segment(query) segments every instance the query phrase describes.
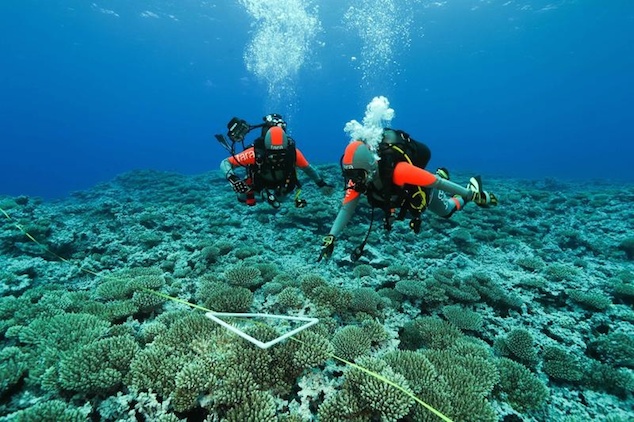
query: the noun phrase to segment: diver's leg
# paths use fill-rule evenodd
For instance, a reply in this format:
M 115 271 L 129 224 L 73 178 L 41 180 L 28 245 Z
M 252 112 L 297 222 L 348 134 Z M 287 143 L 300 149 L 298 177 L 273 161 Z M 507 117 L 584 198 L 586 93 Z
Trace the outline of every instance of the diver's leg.
M 465 204 L 464 199 L 458 196 L 452 196 L 441 190 L 437 189 L 433 189 L 431 193 L 428 208 L 431 211 L 435 214 L 445 218 L 449 218 L 457 211 L 461 210 Z

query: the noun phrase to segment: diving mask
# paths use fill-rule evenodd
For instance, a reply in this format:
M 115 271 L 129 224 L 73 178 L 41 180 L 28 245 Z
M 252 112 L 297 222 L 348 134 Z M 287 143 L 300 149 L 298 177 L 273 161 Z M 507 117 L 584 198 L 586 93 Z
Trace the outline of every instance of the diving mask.
M 347 169 L 343 171 L 344 179 L 347 180 L 348 185 L 348 189 L 351 189 L 357 192 L 362 194 L 367 191 L 368 179 L 368 172 L 363 169 Z

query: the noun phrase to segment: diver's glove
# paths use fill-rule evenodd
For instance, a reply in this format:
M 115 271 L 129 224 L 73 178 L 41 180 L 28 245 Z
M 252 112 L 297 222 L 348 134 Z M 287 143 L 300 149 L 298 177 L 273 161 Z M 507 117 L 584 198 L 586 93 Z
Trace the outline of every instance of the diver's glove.
M 316 182 L 316 184 L 320 189 L 321 193 L 328 196 L 332 195 L 335 190 L 334 186 L 324 180 L 325 179 L 320 179 L 320 180 Z
M 333 188 L 334 186 L 330 184 L 323 179 L 321 179 L 315 183 L 320 188 L 328 187 L 329 188 Z
M 245 193 L 249 191 L 250 190 L 248 185 L 242 180 L 238 178 L 235 174 L 230 174 L 227 178 L 227 179 L 231 185 L 232 189 L 237 193 Z
M 411 230 L 412 229 L 413 230 L 415 234 L 419 234 L 421 230 L 421 227 L 422 221 L 419 215 L 411 220 L 409 224 Z
M 317 261 L 318 262 L 319 262 L 324 258 L 328 258 L 331 256 L 334 249 L 335 238 L 334 235 L 330 234 L 326 236 L 325 236 L 323 240 L 323 243 L 320 255 Z
M 471 200 L 481 207 L 485 207 L 494 206 L 498 205 L 498 201 L 496 196 L 492 193 L 482 190 L 482 182 L 480 176 L 476 176 L 471 178 L 467 187 L 473 194 Z
M 436 170 L 436 175 L 446 180 L 450 180 L 450 175 L 448 169 L 443 167 L 441 167 Z

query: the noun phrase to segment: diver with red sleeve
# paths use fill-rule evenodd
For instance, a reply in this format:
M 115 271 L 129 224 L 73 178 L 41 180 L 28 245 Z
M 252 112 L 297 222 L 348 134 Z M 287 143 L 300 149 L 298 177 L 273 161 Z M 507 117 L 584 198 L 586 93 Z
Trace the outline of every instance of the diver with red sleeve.
M 256 126 L 250 126 L 243 120 L 235 118 L 228 124 L 229 131 L 228 136 L 234 142 L 242 142 L 246 134 L 255 128 L 262 127 L 261 134 L 253 144 L 239 153 L 233 153 L 233 145 L 229 149 L 228 144 L 222 135 L 215 136 L 232 154 L 221 162 L 220 168 L 233 189 L 238 195 L 238 200 L 251 206 L 256 204 L 256 194 L 260 195 L 272 208 L 280 208 L 280 202 L 295 190 L 295 206 L 299 208 L 306 206 L 306 201 L 300 199 L 301 185 L 298 179 L 296 169 L 302 170 L 319 188 L 330 187 L 324 180 L 315 168 L 311 166 L 300 150 L 296 146 L 294 140 L 285 132 L 286 123 L 279 114 L 269 114 L 263 118 L 264 123 Z M 239 167 L 246 168 L 246 175 L 244 179 L 237 176 L 234 170 Z
M 395 220 L 404 220 L 408 214 L 410 218 L 409 226 L 415 233 L 419 233 L 421 228 L 421 214 L 427 209 L 442 217 L 449 218 L 471 201 L 482 207 L 496 206 L 499 202 L 494 194 L 483 190 L 480 176 L 472 177 L 465 188 L 449 180 L 449 172 L 444 168 L 439 168 L 435 174 L 424 169 L 431 158 L 431 152 L 425 144 L 415 141 L 404 131 L 387 128 L 383 130 L 381 141 L 375 149 L 362 140 L 356 140 L 349 143 L 345 150 L 341 163 L 345 184 L 345 194 L 341 208 L 328 235 L 324 239 L 318 261 L 330 257 L 334 249 L 335 239 L 341 234 L 353 215 L 362 195 L 366 196 L 372 208 L 372 221 L 375 208 L 380 208 L 385 213 L 384 228 L 390 231 Z M 351 256 L 353 261 L 359 258 L 367 241 L 372 225 L 371 221 L 369 230 L 360 246 L 355 249 Z

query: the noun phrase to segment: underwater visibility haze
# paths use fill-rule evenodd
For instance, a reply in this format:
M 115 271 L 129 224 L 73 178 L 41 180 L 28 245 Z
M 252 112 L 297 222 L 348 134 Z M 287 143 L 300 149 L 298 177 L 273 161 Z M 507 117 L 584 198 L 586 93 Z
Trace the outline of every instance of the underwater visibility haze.
M 627 0 L 138 0 L 4 0 L 0 6 L 0 421 L 157 421 L 254 422 L 601 421 L 634 421 L 634 84 L 634 2 Z M 358 190 L 343 189 L 344 149 L 355 138 L 375 147 L 387 126 L 402 130 L 431 149 L 430 178 L 463 188 L 481 174 L 485 204 L 424 186 L 403 199 L 421 218 L 392 218 L 390 207 L 370 207 L 363 197 L 341 234 L 331 236 L 345 193 L 361 193 L 371 169 L 361 169 Z M 281 114 L 297 147 L 312 167 L 297 158 L 301 187 L 285 198 L 265 194 L 252 199 L 220 164 L 231 155 L 215 135 L 227 135 L 229 121 L 259 125 L 269 113 Z M 413 197 L 431 198 L 440 191 L 455 208 L 445 218 L 412 204 Z M 277 127 L 274 135 L 254 143 L 253 165 L 270 165 L 261 145 L 289 145 Z M 234 328 L 226 329 L 207 311 L 258 314 L 258 318 L 221 318 Z M 274 340 L 316 318 L 319 322 L 278 343 Z M 255 142 L 259 128 L 248 134 L 244 144 Z M 250 337 L 272 345 L 262 350 Z M 297 317 L 299 322 L 261 314 Z
M 331 2 L 307 1 L 103 1 L 4 1 L 0 7 L 0 31 L 4 40 L 0 60 L 2 95 L 0 114 L 3 150 L 0 160 L 0 193 L 58 198 L 133 169 L 153 169 L 196 174 L 216 168 L 224 152 L 212 137 L 235 115 L 255 123 L 267 113 L 278 112 L 287 118 L 291 132 L 314 163 L 337 162 L 347 140 L 342 128 L 349 119 L 361 119 L 365 105 L 375 96 L 386 95 L 397 112 L 393 124 L 432 146 L 433 164 L 512 177 L 563 177 L 569 179 L 611 178 L 631 182 L 634 178 L 629 161 L 633 153 L 634 36 L 632 28 L 634 5 L 624 0 L 607 2 L 506 0 L 402 1 L 370 0 Z

